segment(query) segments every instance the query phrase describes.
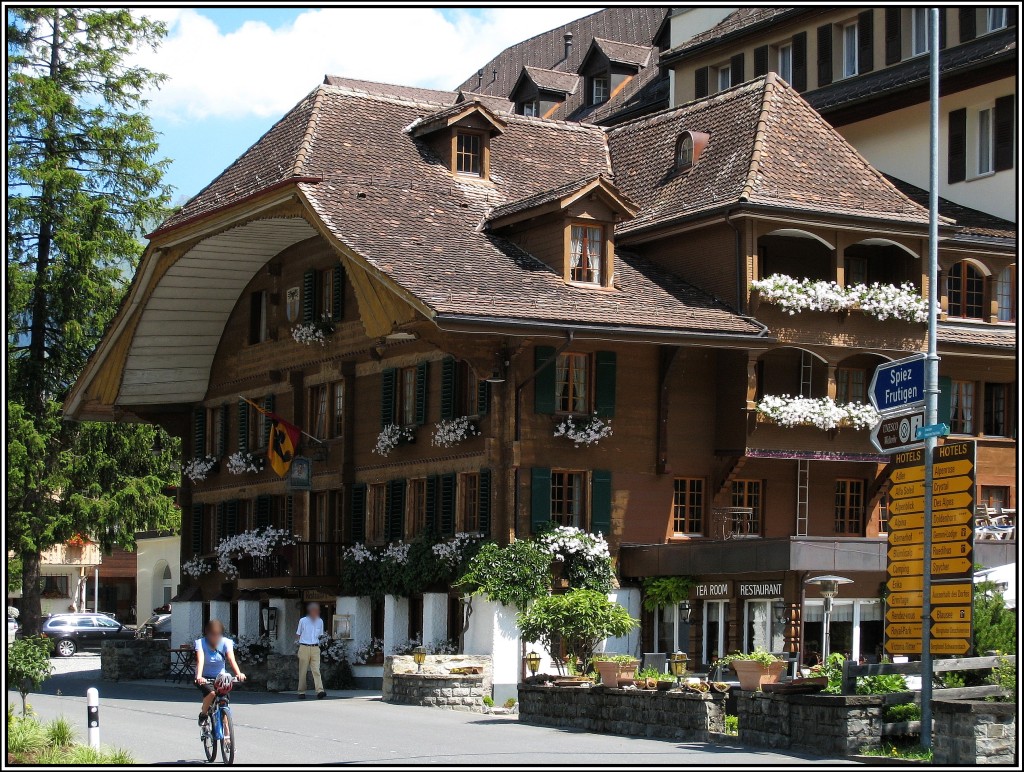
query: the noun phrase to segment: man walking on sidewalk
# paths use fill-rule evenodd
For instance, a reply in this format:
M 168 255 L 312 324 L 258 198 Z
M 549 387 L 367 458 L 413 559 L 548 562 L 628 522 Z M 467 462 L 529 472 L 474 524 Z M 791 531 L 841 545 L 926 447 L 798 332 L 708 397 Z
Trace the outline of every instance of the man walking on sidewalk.
M 318 700 L 326 697 L 322 682 L 320 670 L 320 650 L 319 641 L 324 632 L 324 624 L 320 616 L 320 606 L 314 602 L 307 605 L 307 615 L 299 620 L 296 632 L 296 640 L 298 647 L 298 685 L 297 690 L 299 699 L 305 699 L 307 684 L 307 670 L 311 670 Z

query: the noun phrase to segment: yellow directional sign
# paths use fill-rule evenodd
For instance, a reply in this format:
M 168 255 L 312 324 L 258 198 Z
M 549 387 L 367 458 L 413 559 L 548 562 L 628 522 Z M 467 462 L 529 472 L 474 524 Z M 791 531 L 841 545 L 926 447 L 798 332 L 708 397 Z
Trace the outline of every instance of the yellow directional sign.
M 964 583 L 957 583 L 934 585 L 931 588 L 931 604 L 970 604 L 972 601 L 972 593 L 973 585 L 969 582 Z M 890 605 L 896 605 L 891 603 L 892 595 L 890 595 Z
M 900 515 L 914 513 L 923 513 L 924 509 L 924 498 L 922 496 L 900 500 L 891 500 L 889 507 L 890 515 Z
M 970 524 L 973 520 L 973 513 L 968 509 L 953 509 L 944 511 L 934 512 L 932 519 L 933 527 L 937 527 L 957 525 Z
M 921 466 L 902 468 L 895 469 L 892 473 L 890 479 L 895 484 L 899 484 L 923 480 L 924 478 L 924 468 L 922 464 Z
M 923 575 L 923 562 L 920 560 L 909 560 L 905 561 L 897 561 L 889 563 L 888 570 L 889 575 L 893 577 L 919 576 Z
M 974 469 L 974 464 L 969 460 L 964 460 L 936 463 L 933 467 L 933 473 L 935 480 L 962 475 L 969 475 Z M 892 476 L 892 480 L 896 481 L 896 473 L 894 472 Z M 924 473 L 922 465 L 921 470 L 921 479 L 923 479 Z M 907 480 L 900 479 L 899 482 L 903 482 Z M 910 470 L 898 470 L 901 471 L 912 471 Z
M 972 490 L 974 483 L 971 477 L 967 475 L 962 475 L 933 481 L 933 496 L 944 494 Z
M 933 544 L 931 552 L 933 558 L 944 558 L 965 557 L 971 554 L 972 546 L 969 542 L 955 542 L 949 542 Z
M 907 545 L 890 547 L 887 554 L 890 561 L 918 561 L 923 559 L 924 551 L 923 545 L 918 544 L 916 545 Z M 894 573 L 893 575 L 899 575 Z
M 890 638 L 921 638 L 923 633 L 923 627 L 921 622 L 915 623 L 891 623 L 886 626 L 886 636 Z
M 923 576 L 912 576 L 910 577 L 892 577 L 887 582 L 887 588 L 892 592 L 904 592 L 919 591 L 923 590 Z
M 973 496 L 969 493 L 952 493 L 933 496 L 933 511 L 970 507 L 973 503 Z
M 922 641 L 919 637 L 915 639 L 888 639 L 885 644 L 885 648 L 887 652 L 894 655 L 909 654 L 920 654 L 922 651 Z
M 887 601 L 888 605 L 895 608 L 921 607 L 923 600 L 923 592 L 893 592 L 888 596 Z M 934 592 L 935 588 L 933 588 L 933 603 L 934 601 Z
M 892 530 L 917 529 L 923 528 L 924 522 L 924 517 L 923 513 L 896 515 L 889 514 L 888 527 Z
M 949 622 L 947 623 L 934 623 L 931 627 L 931 635 L 936 638 L 961 638 L 970 637 L 971 633 L 971 622 Z
M 932 537 L 933 543 L 964 541 L 970 541 L 973 536 L 973 528 L 965 525 L 959 525 L 957 526 L 933 528 Z
M 970 644 L 968 640 L 964 639 L 939 639 L 933 638 L 930 642 L 930 651 L 934 654 L 957 654 L 961 655 L 967 653 L 970 648 Z
M 973 566 L 971 560 L 964 558 L 954 558 L 950 559 L 932 560 L 932 573 L 939 575 L 955 574 L 964 573 L 971 570 Z
M 919 544 L 923 542 L 923 528 L 916 528 L 914 529 L 890 530 L 888 534 L 888 543 L 893 546 L 913 544 Z
M 892 500 L 901 500 L 924 495 L 924 484 L 922 480 L 913 482 L 894 485 L 890 488 L 890 496 Z
M 887 610 L 885 618 L 887 622 L 920 622 L 922 617 L 922 609 L 919 607 L 909 607 L 907 608 L 891 608 Z
M 936 622 L 970 622 L 972 618 L 972 607 L 968 605 L 966 606 L 937 606 L 932 609 L 931 615 L 931 619 Z

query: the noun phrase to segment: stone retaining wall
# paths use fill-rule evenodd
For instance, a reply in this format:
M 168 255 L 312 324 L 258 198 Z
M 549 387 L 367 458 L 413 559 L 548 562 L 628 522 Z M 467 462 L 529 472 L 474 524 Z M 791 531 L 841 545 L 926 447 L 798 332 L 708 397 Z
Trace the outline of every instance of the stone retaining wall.
M 575 688 L 548 686 L 533 686 L 521 684 L 519 688 L 519 719 L 526 723 L 639 737 L 660 738 L 686 742 L 710 742 L 713 734 L 724 733 L 725 695 L 642 691 L 603 687 Z
M 880 696 L 784 695 L 739 691 L 737 695 L 737 713 L 739 721 L 739 739 L 742 744 L 769 748 L 798 750 L 822 756 L 843 757 L 859 754 L 864 748 L 881 748 L 884 707 Z
M 455 654 L 457 655 L 428 655 L 422 667 L 422 674 L 447 676 L 452 668 L 467 667 L 479 667 L 483 669 L 481 685 L 481 696 L 492 696 L 493 672 L 492 656 L 481 655 Z M 383 702 L 394 702 L 393 695 L 395 684 L 395 675 L 417 673 L 417 667 L 411 655 L 390 655 L 385 658 L 381 688 Z
M 955 766 L 982 764 L 1016 765 L 1016 704 L 969 700 L 957 701 L 934 700 L 933 705 L 933 748 L 935 764 Z
M 115 681 L 165 677 L 170 667 L 169 641 L 161 639 L 130 639 L 103 642 L 101 649 L 101 679 Z
M 483 685 L 484 675 L 455 675 L 401 673 L 392 675 L 391 690 L 386 702 L 398 704 L 416 705 L 482 713 L 484 708 L 482 699 L 484 695 Z
M 277 692 L 295 691 L 298 679 L 298 661 L 296 655 L 271 654 L 261 663 L 239 662 L 239 666 L 247 679 L 245 685 L 246 690 Z M 347 663 L 334 663 L 322 658 L 320 667 L 322 680 L 326 689 L 341 689 L 354 688 L 351 669 Z M 307 687 L 313 689 L 312 675 L 307 675 Z

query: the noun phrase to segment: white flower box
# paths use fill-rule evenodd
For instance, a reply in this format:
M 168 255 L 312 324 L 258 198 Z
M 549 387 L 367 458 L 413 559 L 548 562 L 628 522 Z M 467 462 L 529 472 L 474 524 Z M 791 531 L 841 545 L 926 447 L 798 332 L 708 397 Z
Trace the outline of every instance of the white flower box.
M 797 279 L 785 275 L 775 274 L 764 279 L 753 281 L 751 287 L 757 291 L 765 302 L 775 304 L 792 315 L 802 311 L 835 312 L 857 310 L 882 320 L 895 318 L 910 322 L 926 322 L 928 317 L 928 307 L 919 290 L 908 283 L 899 286 L 874 283 L 870 285 L 858 284 L 843 288 L 833 281 L 815 281 L 808 279 Z

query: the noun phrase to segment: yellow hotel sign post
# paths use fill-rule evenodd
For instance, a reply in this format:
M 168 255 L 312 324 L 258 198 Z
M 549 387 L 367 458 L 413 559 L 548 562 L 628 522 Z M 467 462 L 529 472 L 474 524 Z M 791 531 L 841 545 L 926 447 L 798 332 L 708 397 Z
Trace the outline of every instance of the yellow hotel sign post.
M 891 480 L 887 561 L 889 594 L 887 603 L 885 648 L 890 655 L 923 654 L 924 637 L 928 637 L 931 654 L 964 654 L 970 649 L 973 593 L 973 502 L 975 446 L 973 442 L 948 442 L 933 451 L 933 492 L 931 503 L 930 575 L 925 577 L 925 449 L 915 449 L 895 454 Z M 923 619 L 924 592 L 928 592 L 929 620 Z

